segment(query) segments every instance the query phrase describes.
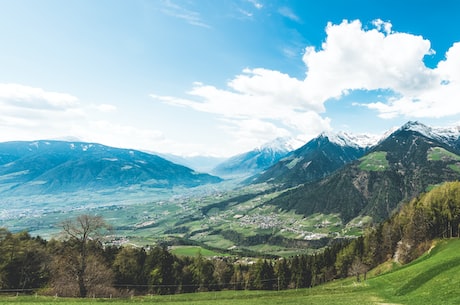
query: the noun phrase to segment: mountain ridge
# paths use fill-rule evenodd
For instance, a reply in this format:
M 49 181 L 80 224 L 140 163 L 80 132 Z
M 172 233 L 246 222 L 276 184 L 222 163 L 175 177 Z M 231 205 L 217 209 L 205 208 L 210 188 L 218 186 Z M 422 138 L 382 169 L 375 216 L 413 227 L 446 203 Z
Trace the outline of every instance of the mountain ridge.
M 455 180 L 460 178 L 460 158 L 455 149 L 441 138 L 426 137 L 432 134 L 427 132 L 427 126 L 419 123 L 409 122 L 398 129 L 369 150 L 366 154 L 319 181 L 308 183 L 274 198 L 270 203 L 279 206 L 285 210 L 293 210 L 305 215 L 310 215 L 317 212 L 322 213 L 339 213 L 344 221 L 349 221 L 353 218 L 362 215 L 368 215 L 377 220 L 385 219 L 404 201 L 409 200 L 424 191 L 431 186 L 442 182 Z
M 276 163 L 282 158 L 292 151 L 293 147 L 291 143 L 293 139 L 287 138 L 277 138 L 272 141 L 267 143 L 248 152 L 234 156 L 219 164 L 210 172 L 222 177 L 232 178 L 237 177 L 248 177 L 257 174 Z
M 37 141 L 17 141 L 0 143 L 0 175 L 1 193 L 10 192 L 40 193 L 66 191 L 70 191 L 82 188 L 98 189 L 103 188 L 113 188 L 139 183 L 147 187 L 170 188 L 176 186 L 196 186 L 201 184 L 221 182 L 220 178 L 205 174 L 198 173 L 184 166 L 175 164 L 158 156 L 131 149 L 123 149 L 111 147 L 95 143 L 41 140 Z

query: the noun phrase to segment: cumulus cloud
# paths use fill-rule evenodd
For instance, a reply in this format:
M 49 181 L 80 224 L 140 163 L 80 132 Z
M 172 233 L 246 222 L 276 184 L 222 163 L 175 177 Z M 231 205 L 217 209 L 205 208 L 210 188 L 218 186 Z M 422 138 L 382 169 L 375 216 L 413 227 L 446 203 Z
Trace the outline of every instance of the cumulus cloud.
M 377 20 L 372 23 L 376 28 L 368 30 L 363 29 L 362 24 L 358 21 L 349 22 L 345 21 L 338 25 L 328 24 L 326 31 L 328 37 L 318 52 L 312 47 L 307 48 L 303 59 L 308 69 L 305 84 L 310 95 L 310 99 L 320 102 L 332 98 L 339 98 L 353 90 L 372 90 L 383 89 L 393 91 L 394 95 L 380 101 L 372 101 L 360 105 L 377 111 L 380 117 L 385 119 L 400 116 L 412 118 L 439 118 L 460 113 L 460 105 L 456 98 L 460 93 L 459 77 L 460 73 L 460 44 L 456 43 L 448 50 L 445 60 L 441 61 L 435 69 L 429 68 L 425 65 L 423 60 L 425 56 L 433 54 L 430 42 L 421 36 L 404 33 L 394 32 L 390 23 Z
M 222 89 L 200 83 L 195 83 L 193 88 L 187 93 L 194 99 L 186 99 L 152 94 L 151 97 L 166 103 L 178 106 L 189 107 L 199 111 L 211 113 L 222 116 L 227 124 L 234 125 L 229 130 L 243 130 L 254 143 L 254 139 L 265 139 L 269 140 L 274 137 L 283 136 L 287 134 L 308 134 L 312 130 L 320 130 L 329 129 L 329 120 L 321 118 L 317 113 L 324 111 L 323 103 L 309 103 L 303 82 L 280 72 L 264 69 L 245 69 L 243 73 L 228 82 L 228 88 Z M 257 130 L 261 126 L 270 131 L 263 138 Z M 259 126 L 255 128 L 248 128 L 247 122 L 252 122 L 251 126 Z M 251 136 L 247 133 L 252 129 Z M 240 133 L 234 131 L 233 135 Z
M 364 28 L 360 20 L 350 21 L 345 20 L 339 24 L 329 23 L 326 28 L 326 37 L 320 48 L 306 47 L 303 59 L 306 69 L 305 79 L 297 79 L 281 72 L 260 68 L 244 70 L 228 82 L 226 88 L 218 88 L 214 86 L 196 82 L 186 98 L 152 95 L 152 97 L 163 102 L 219 115 L 225 118 L 226 127 L 236 138 L 246 136 L 254 139 L 261 138 L 263 133 L 278 137 L 288 133 L 298 135 L 314 135 L 321 131 L 330 129 L 331 120 L 327 117 L 326 102 L 332 99 L 340 99 L 354 90 L 375 91 L 383 90 L 393 93 L 355 105 L 375 110 L 381 118 L 392 118 L 397 116 L 418 117 L 441 117 L 460 113 L 460 104 L 456 99 L 460 94 L 460 43 L 454 44 L 447 53 L 445 60 L 441 61 L 436 68 L 429 68 L 424 63 L 424 56 L 434 54 L 430 41 L 421 36 L 394 31 L 392 24 L 381 20 L 376 20 Z M 284 10 L 279 12 L 289 18 L 289 10 Z
M 377 28 L 365 31 L 360 21 L 349 22 L 345 21 L 338 25 L 333 25 L 329 23 L 326 29 L 327 37 L 320 50 L 316 51 L 313 47 L 307 47 L 303 59 L 307 67 L 307 75 L 305 82 L 310 99 L 322 102 L 330 98 L 337 98 L 345 94 L 350 90 L 364 90 L 391 89 L 404 95 L 409 95 L 421 91 L 428 86 L 432 86 L 435 79 L 433 72 L 423 64 L 423 57 L 432 53 L 430 42 L 422 37 L 403 33 L 390 33 L 379 31 Z M 382 27 L 387 29 L 389 25 Z

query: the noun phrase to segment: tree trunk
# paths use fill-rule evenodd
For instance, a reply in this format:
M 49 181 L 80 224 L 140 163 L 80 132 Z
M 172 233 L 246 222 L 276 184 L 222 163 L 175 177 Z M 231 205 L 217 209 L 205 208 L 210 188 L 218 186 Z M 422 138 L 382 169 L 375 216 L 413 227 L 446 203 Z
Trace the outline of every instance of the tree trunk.
M 87 294 L 87 288 L 85 282 L 86 262 L 86 250 L 84 246 L 83 248 L 83 254 L 81 257 L 81 262 L 80 269 L 78 272 L 78 282 L 80 297 L 82 298 L 86 298 Z
M 81 275 L 78 276 L 79 293 L 81 298 L 85 298 L 87 295 L 87 290 L 84 281 L 84 277 Z

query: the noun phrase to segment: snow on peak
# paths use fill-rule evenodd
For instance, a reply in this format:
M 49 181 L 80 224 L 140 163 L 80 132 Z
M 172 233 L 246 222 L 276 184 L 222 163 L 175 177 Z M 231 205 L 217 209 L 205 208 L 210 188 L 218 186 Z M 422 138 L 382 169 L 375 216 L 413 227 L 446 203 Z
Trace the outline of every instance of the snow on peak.
M 298 143 L 297 143 L 295 139 L 288 137 L 279 137 L 269 142 L 264 144 L 257 149 L 260 150 L 269 150 L 283 152 L 289 152 L 293 150 L 294 150 Z
M 412 131 L 417 132 L 429 138 L 438 140 L 444 142 L 448 142 L 460 138 L 460 126 L 442 127 L 430 127 L 419 122 L 409 121 L 400 128 L 400 130 Z
M 431 138 L 432 136 L 433 138 L 433 131 L 430 127 L 418 122 L 419 121 L 409 121 L 400 128 L 400 130 L 408 131 L 412 131 L 417 132 L 423 135 Z
M 380 136 L 373 135 L 369 134 L 354 134 L 347 132 L 341 131 L 337 133 L 329 132 L 323 132 L 320 136 L 326 137 L 332 142 L 341 146 L 349 146 L 365 148 L 377 144 L 380 139 Z

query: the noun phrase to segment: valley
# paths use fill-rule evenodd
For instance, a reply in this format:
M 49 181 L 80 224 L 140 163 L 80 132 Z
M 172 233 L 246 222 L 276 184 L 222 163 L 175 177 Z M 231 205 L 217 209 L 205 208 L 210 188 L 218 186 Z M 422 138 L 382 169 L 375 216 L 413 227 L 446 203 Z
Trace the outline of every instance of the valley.
M 367 222 L 357 221 L 345 225 L 337 215 L 316 214 L 306 217 L 292 212 L 280 211 L 277 207 L 265 204 L 280 192 L 270 192 L 270 186 L 266 184 L 253 185 L 241 188 L 235 188 L 235 182 L 229 181 L 216 185 L 199 187 L 192 189 L 152 190 L 144 190 L 133 188 L 122 190 L 91 192 L 78 192 L 59 195 L 41 195 L 4 198 L 0 200 L 0 206 L 10 205 L 15 208 L 1 210 L 0 218 L 2 225 L 14 232 L 26 230 L 33 235 L 38 235 L 47 239 L 59 237 L 60 225 L 64 220 L 83 214 L 88 214 L 102 216 L 112 227 L 111 236 L 106 237 L 107 242 L 119 245 L 132 244 L 138 246 L 154 245 L 160 243 L 180 245 L 192 244 L 231 254 L 245 253 L 286 256 L 322 248 L 332 239 L 358 235 Z
M 194 246 L 228 255 L 259 256 L 290 256 L 301 253 L 312 253 L 329 245 L 336 240 L 354 238 L 361 235 L 366 228 L 386 219 L 401 206 L 416 196 L 444 182 L 458 180 L 460 155 L 457 149 L 460 136 L 450 130 L 435 129 L 416 122 L 409 122 L 381 139 L 345 134 L 321 134 L 298 149 L 288 152 L 280 141 L 223 162 L 231 178 L 226 180 L 173 163 L 157 156 L 137 151 L 107 147 L 100 144 L 47 141 L 0 143 L 0 226 L 14 232 L 25 231 L 49 239 L 57 237 L 63 221 L 84 214 L 96 215 L 104 218 L 113 227 L 105 242 L 119 245 L 130 244 L 140 246 L 164 244 L 170 246 Z M 259 174 L 249 175 L 256 167 Z M 233 175 L 249 171 L 246 176 Z

